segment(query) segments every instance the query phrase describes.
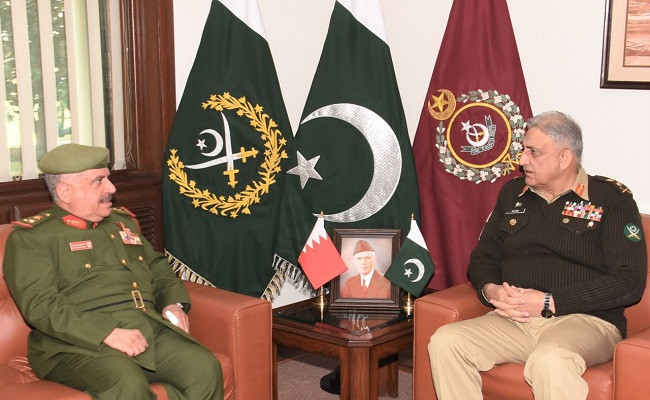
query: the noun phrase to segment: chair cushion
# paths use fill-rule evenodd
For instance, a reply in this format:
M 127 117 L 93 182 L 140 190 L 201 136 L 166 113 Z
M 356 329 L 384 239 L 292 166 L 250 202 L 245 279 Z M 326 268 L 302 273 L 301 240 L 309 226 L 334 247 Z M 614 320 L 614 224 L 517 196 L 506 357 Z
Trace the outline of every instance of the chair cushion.
M 526 383 L 523 377 L 524 368 L 523 364 L 509 363 L 494 367 L 492 370 L 482 373 L 484 400 L 534 400 L 530 386 Z M 587 400 L 608 400 L 612 399 L 613 387 L 612 362 L 608 362 L 588 368 L 583 376 L 589 387 L 589 392 Z M 503 391 L 504 388 L 509 388 L 508 393 Z M 526 397 L 521 397 L 525 394 Z
M 221 362 L 223 377 L 224 393 L 224 400 L 231 400 L 235 399 L 235 381 L 233 365 L 233 360 L 232 360 L 223 354 L 219 353 L 215 353 L 216 358 Z

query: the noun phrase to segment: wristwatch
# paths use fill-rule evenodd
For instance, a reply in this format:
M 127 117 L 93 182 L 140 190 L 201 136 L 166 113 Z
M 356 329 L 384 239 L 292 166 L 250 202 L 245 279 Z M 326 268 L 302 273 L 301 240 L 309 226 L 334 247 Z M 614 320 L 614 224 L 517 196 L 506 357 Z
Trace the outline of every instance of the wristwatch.
M 549 292 L 545 292 L 544 302 L 544 306 L 542 311 L 541 312 L 541 316 L 545 318 L 550 318 L 554 316 L 554 314 L 550 308 L 550 303 L 551 293 Z

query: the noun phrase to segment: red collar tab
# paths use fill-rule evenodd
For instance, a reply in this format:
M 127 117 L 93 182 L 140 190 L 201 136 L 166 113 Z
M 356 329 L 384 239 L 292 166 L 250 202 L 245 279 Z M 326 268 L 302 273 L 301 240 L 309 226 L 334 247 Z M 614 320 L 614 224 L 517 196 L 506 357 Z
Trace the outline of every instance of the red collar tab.
M 78 229 L 86 229 L 87 227 L 87 222 L 83 219 L 70 214 L 67 215 L 61 218 L 66 225 Z
M 577 195 L 581 197 L 582 197 L 583 194 L 585 189 L 585 185 L 582 183 L 578 183 L 575 188 L 574 190 Z

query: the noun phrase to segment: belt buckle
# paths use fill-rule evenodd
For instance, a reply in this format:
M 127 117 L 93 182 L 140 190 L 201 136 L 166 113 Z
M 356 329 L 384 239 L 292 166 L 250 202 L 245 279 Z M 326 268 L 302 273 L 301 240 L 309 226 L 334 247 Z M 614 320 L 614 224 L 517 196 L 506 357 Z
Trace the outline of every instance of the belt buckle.
M 139 290 L 133 290 L 131 293 L 134 303 L 136 309 L 141 309 L 144 313 L 146 310 L 145 305 L 140 292 Z

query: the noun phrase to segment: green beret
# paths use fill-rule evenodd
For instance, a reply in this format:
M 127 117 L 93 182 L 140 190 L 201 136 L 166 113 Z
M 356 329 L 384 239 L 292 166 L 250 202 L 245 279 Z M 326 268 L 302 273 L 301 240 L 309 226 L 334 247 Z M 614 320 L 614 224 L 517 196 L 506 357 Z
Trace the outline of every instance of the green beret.
M 64 144 L 53 149 L 42 156 L 38 162 L 38 166 L 43 173 L 56 175 L 61 174 L 76 173 L 91 169 L 106 168 L 108 163 L 109 151 L 107 148 L 74 144 Z

